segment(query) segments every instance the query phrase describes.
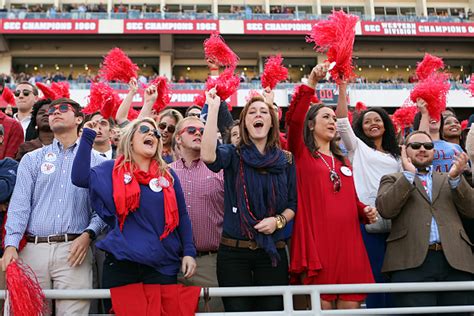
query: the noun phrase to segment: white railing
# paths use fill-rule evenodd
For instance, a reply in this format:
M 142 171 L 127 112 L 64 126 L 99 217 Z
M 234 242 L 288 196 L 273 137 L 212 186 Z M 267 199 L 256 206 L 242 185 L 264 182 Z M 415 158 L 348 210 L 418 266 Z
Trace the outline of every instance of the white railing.
M 209 296 L 214 297 L 256 296 L 279 295 L 283 296 L 284 307 L 284 311 L 259 312 L 212 313 L 212 315 L 254 315 L 262 316 L 305 315 L 377 315 L 400 314 L 445 313 L 474 312 L 474 305 L 464 306 L 418 307 L 387 308 L 348 310 L 321 310 L 320 305 L 320 294 L 368 293 L 424 292 L 457 291 L 473 291 L 474 298 L 474 281 L 468 281 L 466 282 L 399 283 L 371 284 L 323 285 L 299 286 L 242 287 L 214 288 L 209 288 Z M 43 290 L 48 299 L 105 299 L 110 298 L 110 291 L 106 289 L 92 289 L 87 290 Z M 310 295 L 311 300 L 312 310 L 297 311 L 293 309 L 293 295 Z M 0 290 L 0 298 L 5 298 L 5 291 Z M 198 313 L 195 315 L 210 315 L 206 313 Z

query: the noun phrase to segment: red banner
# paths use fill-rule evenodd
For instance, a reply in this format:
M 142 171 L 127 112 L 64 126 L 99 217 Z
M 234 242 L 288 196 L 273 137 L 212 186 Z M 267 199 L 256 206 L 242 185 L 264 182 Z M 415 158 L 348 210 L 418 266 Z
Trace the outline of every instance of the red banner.
M 245 20 L 244 23 L 244 33 L 247 34 L 303 34 L 305 35 L 311 32 L 312 26 L 318 21 L 285 21 L 263 20 Z
M 207 34 L 215 31 L 219 31 L 219 25 L 218 21 L 208 21 L 202 20 L 198 21 L 192 20 L 124 20 L 124 33 L 150 33 L 154 34 L 163 33 L 172 33 L 176 34 L 180 33 L 189 34 Z
M 8 19 L 6 20 L 0 20 L 0 33 L 30 34 L 36 33 L 37 34 L 44 34 L 48 33 L 59 34 L 98 34 L 98 20 L 58 20 L 40 19 L 24 20 Z
M 362 35 L 387 36 L 427 36 L 460 37 L 474 37 L 474 23 L 438 23 L 416 22 L 370 22 L 362 21 L 361 23 Z
M 169 105 L 173 107 L 187 107 L 193 105 L 193 101 L 195 96 L 203 92 L 201 90 L 175 90 L 171 92 L 171 101 Z M 144 101 L 143 90 L 140 89 L 134 97 L 133 99 L 132 106 L 138 108 L 142 107 Z M 237 106 L 237 94 L 234 94 L 226 101 L 233 107 Z M 128 91 L 126 90 L 119 90 L 118 92 L 120 97 L 123 99 L 127 95 Z

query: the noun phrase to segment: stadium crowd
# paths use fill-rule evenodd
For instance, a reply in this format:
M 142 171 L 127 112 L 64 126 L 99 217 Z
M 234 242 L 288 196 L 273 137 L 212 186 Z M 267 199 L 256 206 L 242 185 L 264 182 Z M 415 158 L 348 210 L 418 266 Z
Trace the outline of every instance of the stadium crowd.
M 139 87 L 137 77 L 130 80 L 128 94 L 113 115 L 100 110 L 90 113 L 69 97 L 41 98 L 37 86 L 27 81 L 18 82 L 13 92 L 17 111 L 11 117 L 0 111 L 0 204 L 5 227 L 2 270 L 19 258 L 31 267 L 43 289 L 113 288 L 112 302 L 106 300 L 93 307 L 95 311 L 108 312 L 112 304 L 116 313 L 130 313 L 130 299 L 136 299 L 134 284 L 143 284 L 145 293 L 154 285 L 184 284 L 202 287 L 261 286 L 299 284 L 338 284 L 386 282 L 472 281 L 474 272 L 473 180 L 470 167 L 474 158 L 474 114 L 463 129 L 453 110 L 445 110 L 439 118 L 431 117 L 427 100 L 416 99 L 417 114 L 409 125 L 399 128 L 383 108 L 367 108 L 349 112 L 346 95 L 347 82 L 339 81 L 339 100 L 335 109 L 320 103 L 315 97 L 316 84 L 325 78 L 331 65 L 324 63 L 314 67 L 305 82 L 296 89 L 284 121 L 285 129 L 280 131 L 281 112 L 270 88 L 249 97 L 237 122 L 215 89 L 206 90 L 204 106 L 189 107 L 184 115 L 170 107 L 156 113 L 153 106 L 160 98 L 158 84 L 149 85 L 144 94 L 143 108 L 130 119 L 132 99 Z M 367 307 L 473 305 L 473 291 L 461 292 L 374 294 L 325 294 L 321 296 L 323 309 L 359 308 L 364 300 Z M 200 301 L 199 310 L 209 308 L 213 311 L 244 311 L 283 310 L 283 300 L 280 296 L 213 298 Z M 90 301 L 56 300 L 56 315 L 82 315 L 90 312 Z M 210 78 L 219 75 L 219 68 L 209 59 Z M 305 296 L 297 301 L 298 309 L 307 309 L 310 303 Z

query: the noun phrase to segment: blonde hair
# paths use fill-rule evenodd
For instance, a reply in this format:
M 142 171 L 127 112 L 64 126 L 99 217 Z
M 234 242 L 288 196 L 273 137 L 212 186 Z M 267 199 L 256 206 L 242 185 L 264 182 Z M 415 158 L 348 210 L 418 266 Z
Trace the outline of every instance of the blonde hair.
M 173 135 L 173 138 L 174 140 L 177 135 L 178 137 L 178 133 L 182 130 L 183 126 L 184 125 L 188 122 L 193 121 L 198 122 L 204 125 L 204 123 L 198 118 L 194 116 L 188 116 L 190 117 L 185 117 L 185 118 L 181 120 L 177 123 L 175 131 Z
M 124 156 L 123 162 L 118 167 L 123 168 L 126 163 L 133 163 L 133 153 L 132 140 L 134 135 L 137 131 L 140 125 L 144 123 L 149 123 L 156 131 L 157 127 L 156 122 L 152 118 L 144 117 L 146 118 L 137 119 L 129 123 L 122 131 L 120 140 L 118 146 L 118 153 Z M 161 156 L 163 147 L 163 145 L 160 137 L 158 140 L 158 145 L 157 150 L 155 154 L 152 159 L 157 160 L 161 174 L 169 174 L 172 179 L 173 179 L 168 166 Z M 130 172 L 133 170 L 125 170 Z
M 178 111 L 174 109 L 169 108 L 162 111 L 158 114 L 159 116 L 159 123 L 162 119 L 162 118 L 167 116 L 170 117 L 174 118 L 176 122 L 177 125 L 183 118 L 182 114 Z

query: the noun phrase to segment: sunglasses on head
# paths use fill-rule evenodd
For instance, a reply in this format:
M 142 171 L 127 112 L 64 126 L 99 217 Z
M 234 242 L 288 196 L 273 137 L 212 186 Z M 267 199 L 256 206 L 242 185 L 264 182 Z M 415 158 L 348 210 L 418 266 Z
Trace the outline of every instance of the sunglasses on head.
M 71 105 L 66 103 L 62 103 L 62 104 L 55 105 L 50 107 L 48 110 L 48 115 L 51 115 L 55 113 L 57 109 L 61 113 L 65 113 L 69 111 L 69 109 L 73 109 Z
M 414 143 L 409 143 L 408 142 L 407 147 L 411 147 L 412 149 L 417 150 L 421 148 L 422 145 L 426 150 L 431 150 L 435 147 L 434 146 L 433 142 L 427 142 L 423 143 L 417 142 L 412 142 Z
M 152 132 L 155 137 L 159 139 L 161 136 L 160 132 L 158 130 L 150 128 L 148 125 L 141 125 L 138 130 L 141 134 L 147 134 L 151 132 Z
M 186 132 L 190 135 L 195 135 L 197 130 L 202 135 L 203 135 L 204 129 L 203 127 L 190 126 L 186 126 L 188 127 L 185 127 L 179 131 L 179 135 L 184 134 L 182 133 Z
M 34 92 L 30 90 L 16 90 L 14 93 L 15 97 L 19 97 L 21 95 L 19 94 L 23 94 L 26 98 L 27 97 L 32 93 Z
M 170 133 L 174 133 L 176 129 L 176 126 L 174 125 L 169 125 L 165 122 L 162 122 L 158 124 L 158 126 L 162 131 L 166 130 Z

